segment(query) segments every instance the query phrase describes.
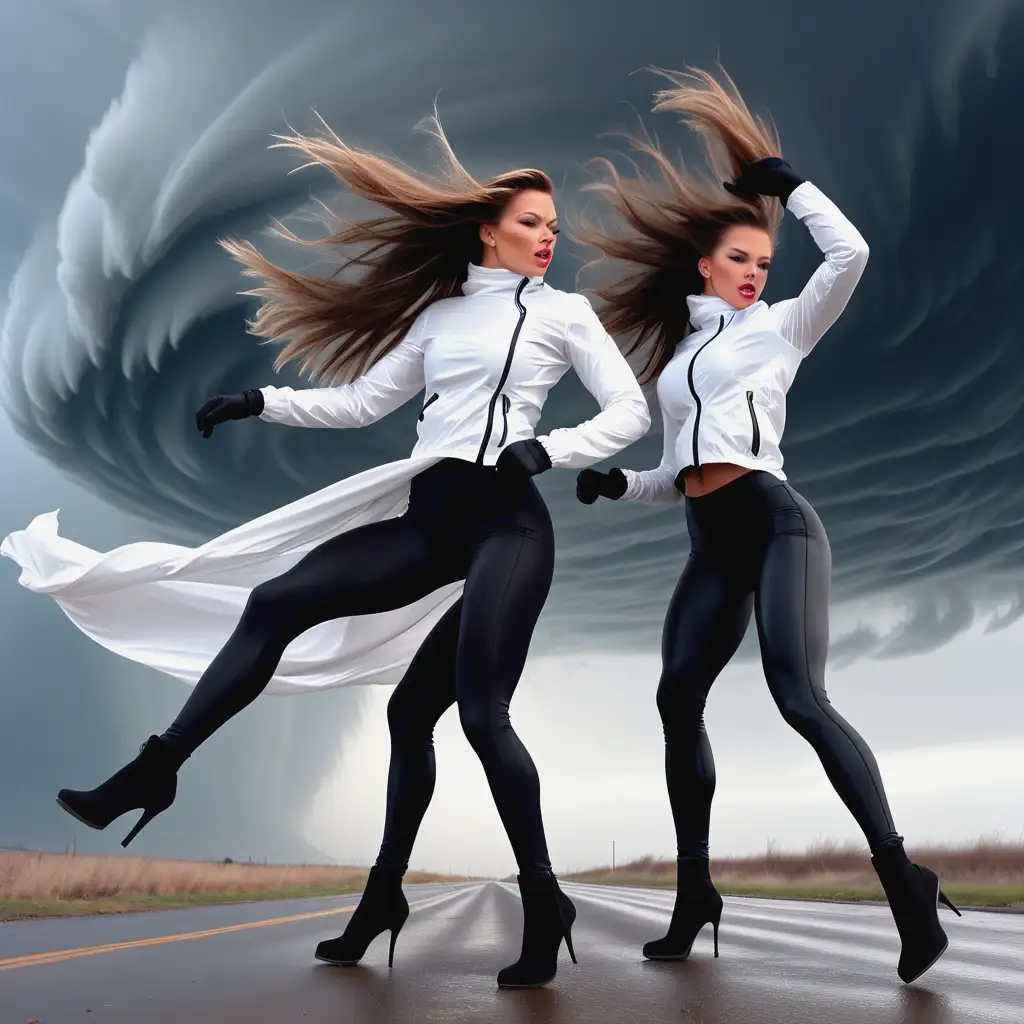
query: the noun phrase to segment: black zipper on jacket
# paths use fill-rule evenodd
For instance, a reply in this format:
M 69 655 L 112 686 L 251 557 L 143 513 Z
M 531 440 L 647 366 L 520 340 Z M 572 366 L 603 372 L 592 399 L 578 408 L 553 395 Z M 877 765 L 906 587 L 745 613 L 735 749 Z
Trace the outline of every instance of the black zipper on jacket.
M 498 448 L 503 447 L 507 438 L 508 430 L 508 413 L 510 409 L 511 402 L 507 395 L 501 394 L 502 402 L 503 428 L 501 437 L 498 443 Z
M 725 325 L 725 319 L 723 314 L 720 318 L 719 327 L 715 334 L 699 348 L 690 361 L 687 377 L 689 389 L 696 405 L 692 443 L 692 449 L 693 463 L 697 471 L 698 479 L 702 481 L 702 474 L 699 457 L 698 438 L 699 425 L 702 408 L 702 404 L 693 383 L 693 370 L 696 359 L 702 350 L 721 333 Z
M 423 421 L 426 410 L 439 398 L 439 393 L 434 393 L 424 404 L 419 415 L 419 420 Z
M 526 314 L 526 309 L 520 301 L 521 294 L 529 281 L 529 277 L 524 277 L 516 289 L 514 300 L 519 310 L 519 318 L 512 335 L 506 360 L 501 377 L 489 403 L 487 423 L 480 449 L 476 460 L 477 464 L 483 464 L 487 446 L 494 424 L 495 408 L 510 371 L 516 345 Z
M 753 432 L 751 449 L 752 453 L 755 457 L 758 455 L 760 446 L 760 431 L 753 399 L 755 394 L 749 389 L 746 393 L 747 401 L 751 419 Z

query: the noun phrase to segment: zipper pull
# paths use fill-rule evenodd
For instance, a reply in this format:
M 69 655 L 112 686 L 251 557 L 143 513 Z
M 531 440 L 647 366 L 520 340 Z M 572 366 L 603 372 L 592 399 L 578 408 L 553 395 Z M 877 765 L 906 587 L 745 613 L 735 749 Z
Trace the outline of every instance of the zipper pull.
M 421 409 L 418 419 L 422 422 L 424 419 L 425 413 L 429 406 L 439 398 L 439 393 L 434 393 L 426 402 Z
M 507 395 L 501 394 L 502 404 L 503 428 L 498 445 L 499 448 L 503 447 L 507 439 L 508 433 L 508 413 L 511 406 L 511 402 Z

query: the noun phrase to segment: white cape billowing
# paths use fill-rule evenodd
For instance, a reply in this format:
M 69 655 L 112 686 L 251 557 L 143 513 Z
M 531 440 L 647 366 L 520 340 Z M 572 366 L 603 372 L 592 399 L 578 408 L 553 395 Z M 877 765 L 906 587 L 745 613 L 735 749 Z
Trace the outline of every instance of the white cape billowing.
M 242 525 L 195 548 L 162 543 L 131 543 L 102 554 L 58 535 L 57 511 L 35 517 L 25 530 L 9 534 L 0 545 L 0 553 L 20 564 L 19 583 L 31 591 L 50 595 L 79 630 L 113 652 L 194 685 L 235 628 L 253 586 L 284 572 L 315 546 L 355 527 L 400 515 L 407 506 L 411 479 L 439 459 L 428 457 L 401 460 L 349 477 Z M 265 693 L 288 694 L 351 685 L 397 683 L 429 630 L 460 596 L 464 585 L 459 581 L 397 611 L 332 620 L 308 630 L 289 645 Z

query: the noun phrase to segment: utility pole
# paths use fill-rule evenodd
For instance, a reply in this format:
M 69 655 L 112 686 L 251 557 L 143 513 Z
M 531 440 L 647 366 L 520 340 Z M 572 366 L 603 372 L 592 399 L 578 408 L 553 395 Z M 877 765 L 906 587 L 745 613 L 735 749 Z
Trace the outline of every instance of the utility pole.
M 612 870 L 615 871 L 615 842 L 613 839 L 612 848 Z

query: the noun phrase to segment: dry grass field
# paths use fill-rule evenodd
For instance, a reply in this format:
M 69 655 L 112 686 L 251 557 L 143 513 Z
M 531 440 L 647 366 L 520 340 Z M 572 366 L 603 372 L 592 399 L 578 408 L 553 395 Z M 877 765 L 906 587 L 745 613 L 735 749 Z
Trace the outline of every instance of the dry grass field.
M 86 856 L 0 849 L 0 920 L 88 913 L 105 913 L 234 902 L 341 894 L 361 891 L 366 879 L 366 868 L 307 865 L 269 865 L 156 859 L 133 856 Z M 778 852 L 770 845 L 761 855 L 712 860 L 712 876 L 720 891 L 727 894 L 839 900 L 880 900 L 884 897 L 862 847 L 820 843 L 802 853 Z M 999 907 L 1024 910 L 1024 843 L 987 840 L 960 847 L 907 848 L 911 857 L 938 872 L 944 890 L 957 905 Z M 566 876 L 566 880 L 632 886 L 675 887 L 675 861 L 645 857 L 611 868 L 601 867 Z M 405 876 L 408 883 L 469 881 L 466 877 L 411 871 Z
M 821 842 L 802 853 L 777 852 L 769 845 L 764 854 L 740 858 L 712 859 L 711 868 L 712 878 L 721 892 L 734 895 L 759 895 L 795 898 L 854 900 L 880 900 L 884 898 L 864 847 Z M 1024 842 L 1011 843 L 999 840 L 983 840 L 969 846 L 936 846 L 907 849 L 911 858 L 933 869 L 940 877 L 943 890 L 957 905 L 1024 908 Z M 614 868 L 600 867 L 569 876 L 575 881 L 633 886 L 675 887 L 675 861 L 645 857 Z
M 364 886 L 367 870 L 353 867 L 265 865 L 156 859 L 133 856 L 86 856 L 0 849 L 0 920 L 84 913 L 111 912 L 275 898 L 289 898 L 359 892 Z M 457 882 L 465 879 L 410 870 L 406 882 Z

